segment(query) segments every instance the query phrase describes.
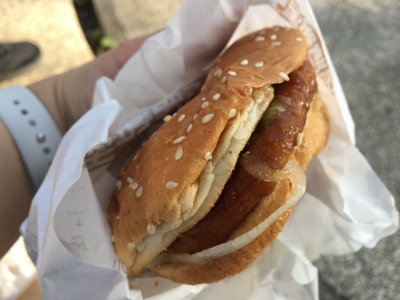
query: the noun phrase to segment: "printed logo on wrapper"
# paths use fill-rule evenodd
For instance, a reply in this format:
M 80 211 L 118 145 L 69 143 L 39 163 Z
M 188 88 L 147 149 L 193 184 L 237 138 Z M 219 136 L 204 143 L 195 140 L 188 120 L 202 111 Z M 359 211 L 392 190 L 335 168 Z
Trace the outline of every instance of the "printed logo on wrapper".
M 70 215 L 81 214 L 85 214 L 86 212 L 87 199 L 85 186 L 80 188 L 78 188 L 73 191 L 72 201 L 70 203 L 67 213 Z
M 76 246 L 75 247 L 79 250 L 88 250 L 85 244 L 85 237 L 81 235 L 76 235 L 72 237 L 71 238 L 71 244 Z
M 334 93 L 333 82 L 327 61 L 323 49 L 322 43 L 315 28 L 310 24 L 307 21 L 306 17 L 301 12 L 301 8 L 296 0 L 281 0 L 275 7 L 275 9 L 280 16 L 290 23 L 292 27 L 300 30 L 306 37 L 308 44 L 308 56 L 313 66 L 318 77 L 320 77 L 333 96 Z

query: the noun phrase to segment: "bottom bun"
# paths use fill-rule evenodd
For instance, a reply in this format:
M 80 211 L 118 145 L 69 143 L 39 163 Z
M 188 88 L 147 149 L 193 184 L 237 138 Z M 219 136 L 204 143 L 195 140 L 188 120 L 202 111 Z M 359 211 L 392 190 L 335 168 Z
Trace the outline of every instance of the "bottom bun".
M 287 211 L 265 231 L 257 238 L 252 242 L 246 246 L 229 254 L 213 260 L 207 263 L 198 265 L 190 264 L 164 263 L 149 270 L 156 275 L 168 278 L 176 282 L 194 285 L 204 283 L 212 283 L 234 275 L 246 269 L 278 235 L 282 230 L 293 209 L 293 207 Z M 291 185 L 290 180 L 286 179 L 279 182 L 272 195 L 268 197 L 282 204 L 290 197 Z M 278 192 L 282 192 L 281 196 L 276 195 Z
M 246 269 L 277 236 L 282 230 L 286 222 L 295 207 L 293 206 L 288 210 L 255 240 L 244 247 L 229 254 L 203 264 L 171 263 L 163 263 L 149 269 L 153 274 L 171 279 L 176 282 L 193 285 L 204 283 L 212 283 L 234 275 Z M 311 104 L 304 130 L 304 137 L 300 146 L 295 149 L 292 159 L 298 163 L 304 169 L 312 158 L 322 151 L 326 144 L 329 131 L 329 121 L 325 105 L 318 94 L 316 94 Z M 230 236 L 231 240 L 248 231 L 261 222 L 289 199 L 292 193 L 292 182 L 288 179 L 284 179 L 278 183 L 273 193 L 269 196 L 261 200 L 253 210 Z

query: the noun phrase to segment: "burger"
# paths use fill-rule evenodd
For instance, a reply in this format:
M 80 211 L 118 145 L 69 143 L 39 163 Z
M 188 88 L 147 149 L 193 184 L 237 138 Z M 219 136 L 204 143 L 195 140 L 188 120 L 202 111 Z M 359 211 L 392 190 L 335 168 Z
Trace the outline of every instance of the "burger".
M 132 156 L 122 170 L 116 184 L 115 195 L 108 206 L 108 217 L 116 252 L 130 274 L 137 277 L 145 270 L 180 283 L 190 284 L 211 283 L 236 274 L 246 269 L 279 234 L 305 189 L 305 179 L 304 170 L 311 159 L 325 147 L 329 130 L 329 123 L 325 106 L 318 93 L 315 71 L 307 58 L 307 45 L 304 35 L 298 30 L 280 27 L 275 27 L 257 31 L 238 40 L 221 55 L 210 72 L 198 94 L 171 116 L 165 116 L 163 124 Z

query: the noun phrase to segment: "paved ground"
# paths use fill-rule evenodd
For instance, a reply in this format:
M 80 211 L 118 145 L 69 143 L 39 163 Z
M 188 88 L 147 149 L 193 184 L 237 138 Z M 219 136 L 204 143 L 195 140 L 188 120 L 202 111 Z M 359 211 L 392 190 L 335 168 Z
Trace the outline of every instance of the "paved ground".
M 0 42 L 30 41 L 38 45 L 42 54 L 41 58 L 36 65 L 20 75 L 5 81 L 0 81 L 0 88 L 14 84 L 25 85 L 49 76 L 53 74 L 60 73 L 71 68 L 78 66 L 92 59 L 93 55 L 87 43 L 80 26 L 71 0 L 14 0 L 10 1 L 0 1 Z
M 151 33 L 155 31 L 163 28 L 170 17 L 184 0 L 163 0 L 165 1 L 154 0 L 92 0 L 106 35 L 111 36 L 115 41 L 119 42 L 136 37 Z

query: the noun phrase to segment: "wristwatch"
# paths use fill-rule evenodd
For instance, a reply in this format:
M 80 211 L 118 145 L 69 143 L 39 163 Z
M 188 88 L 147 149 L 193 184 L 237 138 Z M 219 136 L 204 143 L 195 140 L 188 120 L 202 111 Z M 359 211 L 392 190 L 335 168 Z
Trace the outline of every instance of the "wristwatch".
M 44 178 L 60 143 L 62 136 L 55 122 L 45 107 L 41 102 L 29 89 L 19 86 L 13 86 L 0 90 L 0 118 L 9 131 L 16 144 L 32 183 L 32 189 L 36 192 Z

